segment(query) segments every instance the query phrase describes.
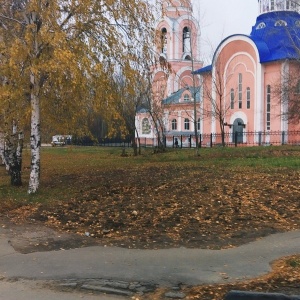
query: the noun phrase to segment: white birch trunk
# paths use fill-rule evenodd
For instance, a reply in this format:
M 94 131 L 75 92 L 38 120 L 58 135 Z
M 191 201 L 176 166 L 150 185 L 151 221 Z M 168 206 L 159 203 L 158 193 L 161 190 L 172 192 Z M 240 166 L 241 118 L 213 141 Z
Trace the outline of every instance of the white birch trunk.
M 10 169 L 9 160 L 9 153 L 11 149 L 9 144 L 10 144 L 7 139 L 7 135 L 3 133 L 1 133 L 0 136 L 0 154 L 2 161 L 5 166 L 7 172 L 8 170 L 8 173 Z
M 4 135 L 1 131 L 0 134 L 0 155 L 2 162 L 2 163 L 0 164 L 5 165 L 5 155 L 4 157 L 5 143 Z
M 33 88 L 31 95 L 31 134 L 30 138 L 31 156 L 31 170 L 29 182 L 28 193 L 31 194 L 36 193 L 39 187 L 40 177 L 40 149 L 41 145 L 40 126 L 40 106 L 39 99 L 37 91 L 38 89 L 35 76 L 31 73 L 31 81 Z

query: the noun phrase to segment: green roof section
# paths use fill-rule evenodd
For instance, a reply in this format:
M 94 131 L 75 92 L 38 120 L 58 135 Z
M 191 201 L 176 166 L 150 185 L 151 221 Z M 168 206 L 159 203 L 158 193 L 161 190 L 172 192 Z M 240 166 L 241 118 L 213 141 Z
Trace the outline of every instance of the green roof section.
M 174 93 L 170 96 L 163 100 L 162 103 L 164 105 L 169 105 L 182 103 L 187 104 L 187 103 L 191 103 L 193 102 L 192 98 L 189 102 L 187 102 L 183 100 L 184 94 L 187 90 L 193 99 L 195 94 L 195 96 L 196 102 L 200 103 L 200 92 L 201 88 L 199 87 L 185 87 L 187 88 L 183 88 Z

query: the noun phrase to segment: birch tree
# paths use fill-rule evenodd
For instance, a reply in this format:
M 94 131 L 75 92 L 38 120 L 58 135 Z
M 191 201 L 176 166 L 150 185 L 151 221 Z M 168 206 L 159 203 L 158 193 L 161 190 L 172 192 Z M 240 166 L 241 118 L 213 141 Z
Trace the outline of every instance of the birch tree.
M 5 108 L 14 107 L 7 119 L 12 119 L 18 111 L 20 125 L 25 126 L 26 122 L 30 117 L 30 132 L 31 168 L 28 193 L 36 193 L 40 183 L 40 175 L 41 119 L 45 125 L 49 122 L 54 126 L 58 122 L 60 128 L 74 132 L 75 128 L 84 130 L 86 125 L 85 118 L 92 106 L 99 105 L 102 90 L 107 89 L 105 85 L 107 74 L 114 71 L 115 64 L 126 60 L 126 48 L 130 40 L 134 41 L 139 39 L 138 30 L 147 31 L 147 22 L 152 15 L 149 4 L 142 0 L 126 0 L 122 1 L 114 0 L 84 0 L 80 1 L 60 0 L 7 0 L 0 3 L 0 36 L 1 60 L 0 73 L 5 84 L 0 87 L 1 102 Z M 125 45 L 123 36 L 128 37 Z M 146 39 L 143 43 L 150 45 Z
M 121 121 L 118 125 L 119 131 L 124 134 L 129 134 L 132 142 L 132 146 L 134 151 L 134 156 L 138 155 L 137 142 L 136 144 L 135 133 L 137 132 L 135 122 L 135 117 L 139 107 L 142 103 L 142 96 L 139 89 L 137 85 L 137 81 L 139 80 L 139 72 L 129 67 L 131 71 L 131 74 L 127 73 L 127 76 L 124 75 L 124 70 L 117 75 L 114 79 L 115 83 L 115 93 L 116 91 L 115 100 L 115 109 L 114 114 L 118 113 Z M 116 124 L 113 125 L 116 127 Z

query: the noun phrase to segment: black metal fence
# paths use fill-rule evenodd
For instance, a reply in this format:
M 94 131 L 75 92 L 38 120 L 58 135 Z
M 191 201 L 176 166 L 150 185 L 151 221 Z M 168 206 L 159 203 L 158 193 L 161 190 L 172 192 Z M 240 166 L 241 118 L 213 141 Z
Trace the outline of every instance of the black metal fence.
M 254 146 L 286 145 L 300 145 L 300 131 L 271 131 L 263 132 L 239 132 L 219 134 L 214 133 L 208 134 L 200 134 L 198 138 L 199 147 L 213 147 L 222 146 L 231 147 Z M 165 147 L 193 148 L 196 146 L 196 142 L 195 135 L 191 135 L 165 136 Z M 156 138 L 139 138 L 140 146 L 145 147 L 155 147 L 159 144 Z
M 82 146 L 96 146 L 115 147 L 131 147 L 132 145 L 131 139 L 129 138 L 121 139 L 123 138 L 101 138 L 97 140 L 92 140 L 92 139 L 88 137 L 83 137 L 85 138 L 79 138 L 75 139 L 74 138 L 72 143 L 75 145 Z
M 215 147 L 222 146 L 231 147 L 254 146 L 283 145 L 300 145 L 300 131 L 268 131 L 266 132 L 240 132 L 220 134 L 213 133 L 209 134 L 200 134 L 198 138 L 199 147 Z M 132 141 L 130 137 L 124 139 L 120 138 L 103 138 L 96 141 L 86 138 L 73 140 L 73 144 L 77 145 L 88 146 L 122 147 L 132 147 Z M 196 146 L 196 142 L 195 135 L 166 135 L 164 141 L 166 147 L 193 148 Z M 137 144 L 143 147 L 158 147 L 158 140 L 155 138 L 143 138 L 143 137 L 136 140 Z

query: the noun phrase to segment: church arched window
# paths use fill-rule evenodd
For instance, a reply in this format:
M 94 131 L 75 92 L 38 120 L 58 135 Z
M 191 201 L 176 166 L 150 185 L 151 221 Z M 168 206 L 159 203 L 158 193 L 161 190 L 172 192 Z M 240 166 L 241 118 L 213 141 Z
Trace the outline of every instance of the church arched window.
M 257 29 L 262 29 L 266 27 L 266 24 L 263 22 L 262 22 L 258 24 L 256 28 Z
M 190 101 L 190 97 L 189 94 L 185 94 L 184 97 L 184 102 L 186 102 Z
M 201 120 L 202 119 L 198 118 L 197 123 L 197 130 L 200 131 L 201 127 Z
M 144 118 L 142 121 L 142 134 L 150 134 L 151 132 L 151 128 L 150 123 L 148 118 Z
M 287 22 L 283 20 L 279 20 L 275 22 L 275 26 L 287 26 Z
M 247 109 L 250 109 L 251 107 L 251 91 L 249 87 L 247 87 L 246 92 L 247 105 Z
M 186 130 L 190 130 L 190 120 L 187 118 L 185 118 L 184 121 L 184 129 Z
M 172 121 L 172 130 L 177 130 L 177 121 L 178 120 L 174 119 Z
M 241 73 L 239 73 L 238 76 L 238 105 L 239 109 L 242 109 L 243 91 L 242 87 L 243 85 L 243 77 Z
M 189 28 L 188 27 L 184 27 L 183 32 L 183 52 L 185 53 L 189 53 L 191 48 L 191 33 Z
M 233 109 L 234 109 L 235 97 L 235 93 L 233 87 L 230 92 L 230 108 Z
M 167 53 L 167 30 L 166 28 L 162 28 L 161 33 L 161 53 L 167 54 L 165 53 Z

